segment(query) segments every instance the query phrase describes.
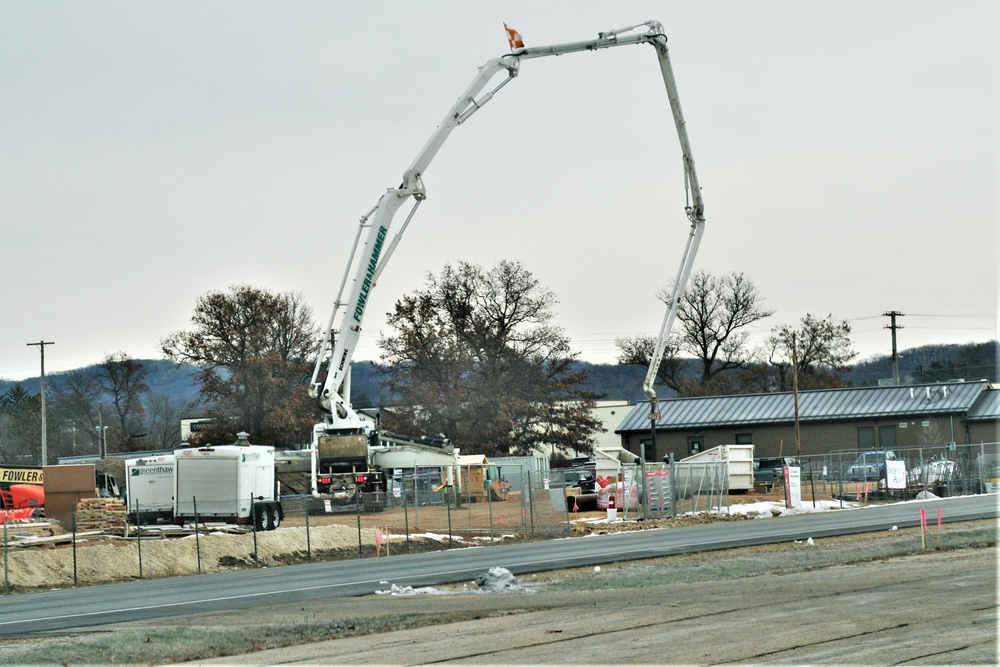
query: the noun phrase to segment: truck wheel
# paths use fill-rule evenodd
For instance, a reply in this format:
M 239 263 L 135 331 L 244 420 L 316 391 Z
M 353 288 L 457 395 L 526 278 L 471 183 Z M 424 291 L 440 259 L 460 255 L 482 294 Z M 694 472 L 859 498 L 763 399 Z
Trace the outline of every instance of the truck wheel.
M 276 506 L 272 506 L 269 508 L 270 530 L 275 530 L 280 526 L 281 520 L 281 510 Z

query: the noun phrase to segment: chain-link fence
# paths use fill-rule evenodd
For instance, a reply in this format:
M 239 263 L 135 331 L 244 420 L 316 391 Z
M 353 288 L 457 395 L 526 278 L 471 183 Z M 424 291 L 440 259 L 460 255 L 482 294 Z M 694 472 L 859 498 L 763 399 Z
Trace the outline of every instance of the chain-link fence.
M 422 466 L 391 471 L 387 479 L 386 493 L 359 494 L 354 502 L 339 505 L 327 500 L 305 498 L 301 501 L 311 513 L 329 516 L 341 523 L 349 522 L 351 516 L 358 515 L 358 526 L 375 526 L 386 533 L 408 537 L 415 534 L 435 534 L 449 544 L 497 541 L 504 539 L 567 536 L 571 533 L 564 485 L 527 465 L 484 465 L 462 466 Z
M 625 520 L 663 518 L 698 512 L 719 512 L 728 506 L 729 482 L 728 465 L 725 460 L 675 463 L 622 464 L 616 478 L 590 478 L 588 484 L 582 484 L 576 469 L 548 471 L 548 485 L 561 489 L 578 485 L 577 489 L 569 488 L 567 500 L 571 512 L 578 508 L 582 511 L 593 509 L 615 509 L 615 515 Z
M 518 539 L 570 536 L 573 510 L 606 509 L 613 494 L 617 515 L 626 520 L 660 518 L 698 512 L 726 511 L 729 498 L 729 473 L 726 461 L 690 463 L 623 465 L 620 480 L 598 480 L 577 470 L 539 470 L 530 466 L 487 465 L 421 468 L 393 471 L 385 491 L 358 495 L 346 505 L 310 496 L 287 496 L 281 500 L 281 511 L 265 519 L 259 512 L 244 525 L 235 527 L 199 513 L 210 504 L 191 498 L 200 515 L 182 527 L 167 521 L 152 522 L 153 507 L 146 516 L 142 507 L 119 529 L 90 531 L 78 527 L 76 514 L 61 535 L 42 538 L 50 547 L 39 560 L 38 537 L 26 534 L 23 525 L 3 523 L 3 574 L 5 591 L 174 575 L 248 567 L 348 558 L 369 558 Z M 939 496 L 1000 492 L 1000 448 L 997 443 L 962 445 L 946 444 L 876 453 L 872 464 L 867 453 L 854 450 L 799 458 L 802 503 L 826 499 L 878 501 L 912 498 L 924 490 Z M 900 461 L 905 474 L 902 489 L 887 488 L 886 461 Z M 120 529 L 122 538 L 111 544 L 106 537 Z
M 796 461 L 800 467 L 803 489 L 811 488 L 822 497 L 846 500 L 899 500 L 916 498 L 922 491 L 941 497 L 999 492 L 1000 488 L 1000 443 L 983 443 L 968 445 L 943 443 L 929 446 L 886 450 L 841 450 L 822 455 L 797 457 Z M 892 482 L 888 481 L 893 468 L 903 471 Z

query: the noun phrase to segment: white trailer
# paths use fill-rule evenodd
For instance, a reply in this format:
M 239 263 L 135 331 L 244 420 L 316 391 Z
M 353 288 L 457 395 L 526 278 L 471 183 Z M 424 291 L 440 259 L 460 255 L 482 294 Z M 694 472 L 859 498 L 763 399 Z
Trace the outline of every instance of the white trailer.
M 274 447 L 247 445 L 226 445 L 175 450 L 176 465 L 175 469 L 174 522 L 180 525 L 190 521 L 216 521 L 239 524 L 253 524 L 256 530 L 272 530 L 279 525 L 284 516 L 278 493 Z
M 175 455 L 164 455 L 154 457 L 127 459 L 125 463 L 125 477 L 128 520 L 135 524 L 139 519 L 143 522 L 152 522 L 163 519 L 169 519 L 173 516 Z

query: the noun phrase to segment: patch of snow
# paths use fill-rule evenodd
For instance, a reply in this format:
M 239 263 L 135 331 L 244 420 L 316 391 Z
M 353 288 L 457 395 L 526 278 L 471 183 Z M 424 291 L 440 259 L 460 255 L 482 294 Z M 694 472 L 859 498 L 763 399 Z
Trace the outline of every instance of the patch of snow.
M 398 596 L 412 596 L 420 594 L 442 594 L 442 592 L 432 587 L 426 587 L 414 588 L 410 586 L 399 586 L 393 583 L 388 590 L 379 590 L 375 591 L 376 594 Z
M 428 533 L 422 533 L 420 534 L 411 534 L 410 538 L 419 537 L 441 541 L 446 541 L 450 539 L 456 542 L 464 541 L 461 535 L 454 535 L 450 537 L 446 534 Z
M 501 542 L 506 539 L 516 537 L 512 534 L 505 534 L 498 536 L 494 537 L 486 536 L 478 536 L 472 539 L 482 541 L 489 542 Z
M 759 517 L 769 517 L 774 515 L 774 511 L 783 508 L 782 504 L 774 502 L 757 502 L 755 503 L 746 503 L 730 504 L 728 513 L 731 515 L 756 515 Z

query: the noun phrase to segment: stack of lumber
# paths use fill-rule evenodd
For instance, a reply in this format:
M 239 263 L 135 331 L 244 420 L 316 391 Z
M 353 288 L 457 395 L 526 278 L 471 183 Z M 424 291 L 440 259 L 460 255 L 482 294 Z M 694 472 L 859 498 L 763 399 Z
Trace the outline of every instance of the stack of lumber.
M 6 533 L 8 540 L 12 541 L 16 538 L 23 538 L 30 537 L 34 538 L 49 537 L 62 530 L 58 523 L 52 520 L 41 520 L 25 519 L 23 520 L 9 520 L 6 525 Z
M 126 508 L 123 500 L 114 498 L 92 498 L 80 500 L 77 508 L 76 519 L 78 532 L 91 531 L 101 531 L 111 533 L 124 534 L 126 527 Z

